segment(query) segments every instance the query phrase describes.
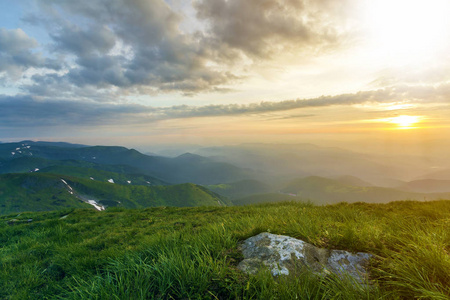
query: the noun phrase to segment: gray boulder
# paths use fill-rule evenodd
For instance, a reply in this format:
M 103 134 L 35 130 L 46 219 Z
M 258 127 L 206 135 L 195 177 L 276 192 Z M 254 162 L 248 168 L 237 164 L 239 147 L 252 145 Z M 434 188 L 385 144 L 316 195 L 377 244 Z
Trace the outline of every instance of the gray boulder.
M 286 236 L 267 233 L 262 233 L 246 240 L 239 246 L 245 259 L 238 264 L 239 269 L 250 274 L 256 274 L 263 267 L 268 267 L 273 276 L 286 275 L 304 270 L 306 268 L 319 275 L 325 275 L 331 272 L 341 277 L 350 276 L 354 278 L 357 282 L 362 283 L 366 281 L 368 277 L 366 268 L 369 260 L 372 255 L 360 252 L 355 254 L 341 250 L 331 250 L 316 247 L 301 240 Z

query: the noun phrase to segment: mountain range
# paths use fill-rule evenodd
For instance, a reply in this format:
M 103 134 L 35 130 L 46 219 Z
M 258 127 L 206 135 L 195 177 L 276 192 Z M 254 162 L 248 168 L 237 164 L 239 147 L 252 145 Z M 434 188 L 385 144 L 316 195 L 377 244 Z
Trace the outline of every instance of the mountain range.
M 336 148 L 327 148 L 308 144 L 288 145 L 251 144 L 200 149 L 174 157 L 155 155 L 146 155 L 134 149 L 116 146 L 92 146 L 64 143 L 23 141 L 16 143 L 0 143 L 0 179 L 0 213 L 17 212 L 28 210 L 50 210 L 66 207 L 86 207 L 99 208 L 119 206 L 129 208 L 164 206 L 240 205 L 267 202 L 307 200 L 317 204 L 329 204 L 339 202 L 386 202 L 398 200 L 427 200 L 450 198 L 450 182 L 447 178 L 447 170 L 444 166 L 438 170 L 428 167 L 423 162 L 405 161 L 399 158 L 396 164 L 389 164 L 380 157 Z

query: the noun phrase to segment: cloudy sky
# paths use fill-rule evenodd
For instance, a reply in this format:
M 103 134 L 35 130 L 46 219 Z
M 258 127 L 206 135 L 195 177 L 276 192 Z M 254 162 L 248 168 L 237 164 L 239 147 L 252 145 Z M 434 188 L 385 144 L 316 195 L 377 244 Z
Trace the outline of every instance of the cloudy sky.
M 418 143 L 448 136 L 450 123 L 450 22 L 447 17 L 450 7 L 449 0 L 191 0 L 91 0 L 87 1 L 53 0 L 0 1 L 0 142 L 26 139 L 70 141 L 91 144 L 115 144 L 141 148 L 157 144 L 177 143 L 211 145 L 251 142 L 336 142 L 393 141 L 406 140 Z

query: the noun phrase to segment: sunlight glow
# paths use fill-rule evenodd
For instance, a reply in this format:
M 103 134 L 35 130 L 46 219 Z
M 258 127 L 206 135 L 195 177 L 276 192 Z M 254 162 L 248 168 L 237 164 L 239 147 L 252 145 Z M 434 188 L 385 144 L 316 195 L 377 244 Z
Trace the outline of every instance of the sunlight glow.
M 423 117 L 418 116 L 414 116 L 402 115 L 401 116 L 389 118 L 386 119 L 386 122 L 396 124 L 398 127 L 398 129 L 409 129 L 418 128 L 413 126 L 415 124 L 420 122 L 422 118 Z
M 445 37 L 449 36 L 449 21 L 448 14 L 450 11 L 450 1 L 446 0 L 379 0 L 368 2 L 367 9 L 369 32 L 374 43 L 374 50 L 379 52 L 380 55 L 387 56 L 391 59 L 395 59 L 401 62 L 419 60 L 431 55 L 445 47 L 446 39 Z

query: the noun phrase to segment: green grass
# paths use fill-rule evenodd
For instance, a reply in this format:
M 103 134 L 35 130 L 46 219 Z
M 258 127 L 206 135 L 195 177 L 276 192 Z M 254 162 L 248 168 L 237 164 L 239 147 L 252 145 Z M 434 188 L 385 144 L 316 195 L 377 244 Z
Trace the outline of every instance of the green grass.
M 24 213 L 0 217 L 0 299 L 254 299 L 450 299 L 450 263 L 450 201 L 418 202 L 405 201 L 386 204 L 344 203 L 331 206 L 314 206 L 310 204 L 289 202 L 254 206 L 177 208 L 165 207 L 130 210 L 115 208 L 100 212 L 86 209 L 73 209 L 64 211 L 40 213 Z M 239 241 L 264 231 L 300 238 L 317 246 L 354 251 L 365 251 L 375 255 L 371 262 L 371 286 L 358 285 L 350 280 L 341 280 L 332 276 L 320 278 L 306 272 L 297 277 L 274 278 L 265 270 L 254 276 L 243 274 L 235 267 L 242 258 L 237 248 Z M 6 222 L 13 218 L 34 221 L 10 224 Z

